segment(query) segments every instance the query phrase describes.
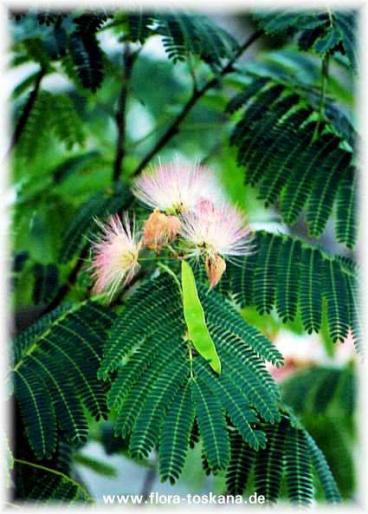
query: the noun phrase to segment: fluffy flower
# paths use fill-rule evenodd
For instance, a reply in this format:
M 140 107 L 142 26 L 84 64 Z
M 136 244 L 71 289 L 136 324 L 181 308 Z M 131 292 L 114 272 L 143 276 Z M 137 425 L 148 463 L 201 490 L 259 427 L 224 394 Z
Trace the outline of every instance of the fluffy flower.
M 165 165 L 161 165 L 154 169 L 143 173 L 135 182 L 133 189 L 135 196 L 145 204 L 150 207 L 171 214 L 182 214 L 194 208 L 201 200 L 218 196 L 219 189 L 213 173 L 208 168 L 199 166 L 191 166 L 177 162 Z
M 130 282 L 139 269 L 138 258 L 140 247 L 137 236 L 134 229 L 131 229 L 129 218 L 127 214 L 125 214 L 122 221 L 118 215 L 111 216 L 106 224 L 97 222 L 101 229 L 101 236 L 92 246 L 93 254 L 92 265 L 93 275 L 95 282 L 93 289 L 94 293 L 108 292 L 109 296 L 112 297 L 120 285 L 124 286 Z
M 181 224 L 180 220 L 175 216 L 168 216 L 155 209 L 144 223 L 143 236 L 143 245 L 151 249 L 158 251 L 166 244 L 174 239 L 178 234 Z
M 190 255 L 195 256 L 203 255 L 211 260 L 212 265 L 215 263 L 218 268 L 221 267 L 221 263 L 215 260 L 218 255 L 222 256 L 228 259 L 232 256 L 240 256 L 249 254 L 252 250 L 251 243 L 250 230 L 246 226 L 242 215 L 237 209 L 230 205 L 223 203 L 219 206 L 215 206 L 210 200 L 200 201 L 195 210 L 184 215 L 182 219 L 182 226 L 180 232 L 181 236 L 186 240 Z

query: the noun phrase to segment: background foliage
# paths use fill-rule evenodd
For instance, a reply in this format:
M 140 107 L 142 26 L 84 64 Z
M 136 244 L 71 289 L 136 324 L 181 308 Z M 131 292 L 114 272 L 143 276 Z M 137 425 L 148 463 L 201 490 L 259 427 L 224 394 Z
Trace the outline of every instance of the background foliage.
M 11 64 L 16 81 L 12 94 L 13 135 L 12 142 L 12 295 L 16 331 L 11 369 L 16 430 L 13 482 L 15 499 L 38 501 L 92 501 L 82 478 L 85 467 L 102 476 L 115 476 L 106 456 L 102 462 L 87 451 L 93 441 L 107 453 L 138 462 L 149 481 L 158 470 L 161 479 L 196 492 L 209 474 L 213 491 L 231 494 L 262 493 L 270 503 L 281 497 L 302 505 L 316 499 L 336 502 L 354 495 L 355 396 L 354 361 L 341 365 L 336 356 L 336 345 L 352 337 L 357 351 L 361 351 L 354 246 L 356 242 L 356 178 L 354 97 L 357 63 L 355 43 L 357 14 L 351 11 L 286 12 L 270 11 L 220 19 L 180 12 L 13 12 L 9 19 L 12 37 Z M 145 265 L 137 283 L 107 306 L 98 298 L 90 299 L 89 240 L 97 230 L 93 219 L 131 208 L 139 219 L 144 213 L 128 191 L 131 180 L 149 164 L 171 160 L 177 156 L 212 166 L 231 198 L 246 214 L 255 234 L 253 254 L 228 268 L 217 290 L 209 293 L 201 268 L 196 270 L 200 296 L 225 371 L 218 379 L 199 355 L 189 366 L 183 335 L 182 307 L 175 284 L 167 274 L 153 279 L 151 267 Z M 283 357 L 271 341 L 290 331 L 296 338 L 314 332 L 329 359 L 290 377 L 278 387 L 265 364 L 283 365 Z

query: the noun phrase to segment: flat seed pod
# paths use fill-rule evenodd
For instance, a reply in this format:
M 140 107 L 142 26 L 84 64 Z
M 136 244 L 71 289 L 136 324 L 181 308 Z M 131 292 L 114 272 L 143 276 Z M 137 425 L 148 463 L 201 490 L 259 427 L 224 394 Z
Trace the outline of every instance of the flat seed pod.
M 181 277 L 183 297 L 183 304 L 184 318 L 187 326 L 189 338 L 195 348 L 202 357 L 207 360 L 214 371 L 219 374 L 221 373 L 221 363 L 214 343 L 209 332 L 205 319 L 204 311 L 199 298 L 193 272 L 191 267 L 186 261 L 182 261 L 181 272 Z

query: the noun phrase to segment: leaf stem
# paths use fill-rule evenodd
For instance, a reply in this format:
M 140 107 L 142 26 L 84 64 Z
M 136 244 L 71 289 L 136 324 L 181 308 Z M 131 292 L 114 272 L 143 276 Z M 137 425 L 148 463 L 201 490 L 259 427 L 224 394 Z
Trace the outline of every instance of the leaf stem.
M 192 344 L 190 340 L 188 338 L 188 347 L 189 355 L 190 373 L 190 377 L 193 381 L 194 380 L 193 365 L 193 357 Z
M 42 465 L 16 458 L 14 458 L 14 462 L 18 463 L 19 464 L 31 467 L 42 470 L 43 471 L 54 474 L 73 484 L 75 486 L 79 488 L 79 489 L 83 489 L 82 485 L 65 474 L 61 472 L 51 468 Z
M 182 294 L 182 290 L 180 282 L 178 278 L 174 272 L 166 265 L 160 262 L 158 264 L 159 268 L 160 267 L 167 273 L 172 276 L 178 287 L 181 294 Z
M 220 79 L 234 70 L 233 66 L 242 54 L 263 34 L 263 30 L 258 30 L 251 35 L 238 49 L 233 56 L 223 68 L 213 78 L 209 80 L 200 88 L 193 88 L 192 94 L 183 108 L 151 150 L 146 155 L 134 170 L 133 175 L 138 175 L 165 145 L 178 133 L 181 124 L 196 103 L 212 88 L 218 85 Z

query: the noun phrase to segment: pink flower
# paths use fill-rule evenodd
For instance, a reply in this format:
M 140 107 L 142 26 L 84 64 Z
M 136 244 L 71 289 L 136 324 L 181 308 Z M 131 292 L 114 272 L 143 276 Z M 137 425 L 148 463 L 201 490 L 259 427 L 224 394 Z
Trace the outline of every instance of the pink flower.
M 189 255 L 196 256 L 204 255 L 209 258 L 212 263 L 216 261 L 216 256 L 220 255 L 228 259 L 232 256 L 241 256 L 249 254 L 252 250 L 250 231 L 246 225 L 242 214 L 235 208 L 229 204 L 223 203 L 219 206 L 215 206 L 211 201 L 206 200 L 199 202 L 195 211 L 189 212 L 184 215 L 182 219 L 182 226 L 180 232 L 181 236 L 186 240 L 188 247 Z
M 192 166 L 177 162 L 159 166 L 151 171 L 144 172 L 135 182 L 133 188 L 133 192 L 138 199 L 151 208 L 166 212 L 168 214 L 182 214 L 192 209 L 202 200 L 207 198 L 212 199 L 218 196 L 218 187 L 213 174 L 208 168 L 199 166 Z
M 95 280 L 93 291 L 96 293 L 108 292 L 110 298 L 112 297 L 120 285 L 124 286 L 130 282 L 139 269 L 138 258 L 140 246 L 135 230 L 131 228 L 128 214 L 125 214 L 122 222 L 118 215 L 111 216 L 106 224 L 97 221 L 102 231 L 100 238 L 92 245 L 93 255 L 92 264 L 93 276 Z

